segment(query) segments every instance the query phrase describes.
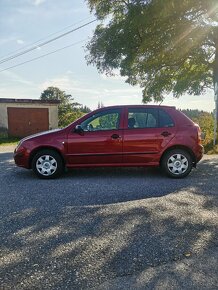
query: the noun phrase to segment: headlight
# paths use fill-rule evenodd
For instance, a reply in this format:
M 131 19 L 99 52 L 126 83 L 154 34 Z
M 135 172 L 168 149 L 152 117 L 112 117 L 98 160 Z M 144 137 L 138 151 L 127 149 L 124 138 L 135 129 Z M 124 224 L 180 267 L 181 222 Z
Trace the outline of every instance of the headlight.
M 20 140 L 17 145 L 15 149 L 15 153 L 16 152 L 20 149 L 23 142 L 23 140 Z

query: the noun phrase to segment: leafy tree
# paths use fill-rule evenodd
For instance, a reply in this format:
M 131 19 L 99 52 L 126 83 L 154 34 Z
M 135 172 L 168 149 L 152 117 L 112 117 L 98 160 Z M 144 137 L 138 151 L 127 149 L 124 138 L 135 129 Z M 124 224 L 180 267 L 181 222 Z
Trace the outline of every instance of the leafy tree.
M 204 111 L 194 110 L 187 109 L 189 110 L 182 110 L 182 112 L 188 116 L 190 118 L 196 123 L 199 124 L 200 127 L 203 133 L 204 131 L 205 135 L 205 139 L 203 140 L 203 144 L 205 145 L 206 152 L 208 150 L 206 149 L 211 149 L 210 146 L 211 146 L 213 142 L 214 125 L 214 121 L 213 114 Z
M 60 125 L 61 123 L 61 127 L 64 127 L 68 125 L 74 121 L 78 119 L 84 115 L 84 113 L 78 110 L 76 111 L 69 112 L 61 116 L 61 117 L 59 120 Z
M 211 116 L 211 113 L 205 112 L 201 110 L 201 111 L 197 109 L 187 109 L 185 110 L 181 110 L 183 113 L 193 120 L 196 119 L 198 119 L 201 115 L 205 113 L 206 114 Z
M 72 96 L 65 93 L 65 91 L 63 91 L 56 87 L 49 87 L 41 93 L 40 99 L 43 100 L 59 100 L 60 102 L 58 108 L 59 126 L 62 126 L 61 121 L 62 117 L 66 114 L 70 112 L 72 109 L 72 103 L 71 105 Z
M 83 107 L 83 104 L 80 108 L 80 111 L 84 113 L 88 113 L 91 112 L 91 109 L 85 105 Z
M 85 113 L 91 111 L 87 106 L 83 106 L 77 102 L 72 102 L 73 100 L 72 96 L 68 94 L 56 87 L 49 87 L 41 93 L 40 99 L 43 100 L 59 100 L 60 104 L 58 108 L 58 116 L 59 120 L 58 124 L 61 128 L 69 124 L 80 117 Z
M 163 100 L 165 94 L 172 92 L 176 98 L 186 92 L 197 95 L 205 93 L 206 89 L 213 87 L 214 81 L 218 81 L 218 0 L 121 0 L 117 1 L 111 0 L 86 0 L 91 10 L 94 11 L 98 19 L 103 21 L 96 28 L 93 36 L 87 46 L 89 53 L 87 60 L 89 64 L 94 64 L 100 72 L 104 72 L 108 74 L 113 74 L 113 69 L 120 69 L 121 76 L 126 76 L 126 82 L 132 85 L 140 85 L 143 91 L 143 101 L 147 102 L 151 100 L 158 101 Z

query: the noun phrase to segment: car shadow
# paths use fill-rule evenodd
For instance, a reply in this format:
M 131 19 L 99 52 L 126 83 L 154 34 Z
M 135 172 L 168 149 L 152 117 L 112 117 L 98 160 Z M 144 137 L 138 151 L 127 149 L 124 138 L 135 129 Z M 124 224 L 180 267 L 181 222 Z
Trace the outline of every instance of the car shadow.
M 18 188 L 23 196 L 30 202 L 29 206 L 34 206 L 34 200 L 31 196 L 38 196 L 38 203 L 42 206 L 51 207 L 60 199 L 59 206 L 65 206 L 69 205 L 75 206 L 111 204 L 121 202 L 131 201 L 148 198 L 154 198 L 163 196 L 183 190 L 187 188 L 194 188 L 207 194 L 208 184 L 208 177 L 216 175 L 217 169 L 217 165 L 209 160 L 203 160 L 199 165 L 197 169 L 194 169 L 188 177 L 183 179 L 174 179 L 166 177 L 159 168 L 153 168 L 135 167 L 129 168 L 125 167 L 95 168 L 88 168 L 70 169 L 58 179 L 46 180 L 38 179 L 32 171 L 16 167 L 12 159 L 12 154 L 3 152 L 0 156 L 0 167 L 2 174 L 6 180 L 10 180 L 10 193 L 16 193 Z M 49 205 L 46 201 L 49 195 Z M 6 190 L 7 192 L 7 185 L 5 185 Z M 4 180 L 2 185 L 4 187 Z

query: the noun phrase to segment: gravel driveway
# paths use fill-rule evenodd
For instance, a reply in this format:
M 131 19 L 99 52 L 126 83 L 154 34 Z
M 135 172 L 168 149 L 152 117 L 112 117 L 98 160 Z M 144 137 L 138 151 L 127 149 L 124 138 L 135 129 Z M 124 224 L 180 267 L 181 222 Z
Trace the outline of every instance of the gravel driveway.
M 217 239 L 218 229 L 218 156 L 206 156 L 190 176 L 182 180 L 175 180 L 167 178 L 157 169 L 134 168 L 82 169 L 69 171 L 62 178 L 55 180 L 38 180 L 31 171 L 15 167 L 10 149 L 8 149 L 0 154 L 0 289 L 149 289 L 217 289 L 218 285 L 217 275 L 218 271 L 218 243 Z

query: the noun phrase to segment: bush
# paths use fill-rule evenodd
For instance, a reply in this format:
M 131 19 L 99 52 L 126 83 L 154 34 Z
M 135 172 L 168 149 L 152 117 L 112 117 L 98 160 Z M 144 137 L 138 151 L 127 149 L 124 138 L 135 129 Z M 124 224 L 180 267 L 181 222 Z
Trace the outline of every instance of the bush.
M 196 123 L 199 125 L 202 131 L 205 135 L 205 137 L 202 143 L 204 145 L 205 153 L 211 152 L 215 152 L 213 147 L 214 129 L 214 119 L 213 114 L 208 112 L 196 110 L 183 110 L 182 112 L 188 116 L 190 118 Z

